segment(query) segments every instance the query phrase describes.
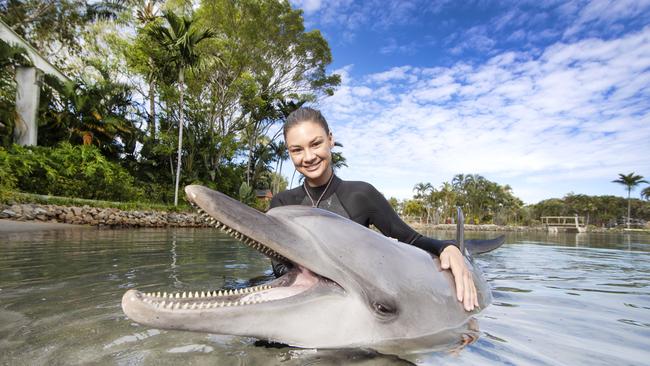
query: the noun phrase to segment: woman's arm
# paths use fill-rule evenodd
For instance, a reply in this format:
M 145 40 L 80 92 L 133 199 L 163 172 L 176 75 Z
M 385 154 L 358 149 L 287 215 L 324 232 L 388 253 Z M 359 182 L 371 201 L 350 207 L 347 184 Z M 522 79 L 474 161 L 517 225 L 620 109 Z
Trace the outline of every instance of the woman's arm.
M 384 235 L 398 239 L 400 241 L 411 244 L 439 256 L 442 269 L 449 269 L 452 273 L 455 281 L 456 293 L 458 301 L 462 302 L 466 311 L 472 311 L 478 304 L 477 294 L 472 275 L 465 263 L 464 257 L 453 241 L 442 241 L 422 236 L 405 223 L 401 219 L 393 209 L 383 195 L 377 191 L 374 187 L 370 186 L 370 199 L 374 208 L 370 210 L 370 222 L 381 231 Z

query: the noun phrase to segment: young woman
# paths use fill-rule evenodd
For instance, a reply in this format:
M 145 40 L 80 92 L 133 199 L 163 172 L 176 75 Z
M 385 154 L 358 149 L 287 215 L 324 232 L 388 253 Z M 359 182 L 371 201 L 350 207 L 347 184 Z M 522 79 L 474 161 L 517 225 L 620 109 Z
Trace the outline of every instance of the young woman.
M 454 277 L 457 291 L 457 297 L 467 311 L 473 310 L 478 304 L 475 286 L 471 274 L 467 268 L 460 250 L 451 241 L 440 241 L 420 235 L 400 219 L 385 198 L 371 185 L 365 182 L 343 181 L 333 173 L 331 149 L 334 145 L 334 139 L 325 119 L 319 111 L 311 108 L 300 108 L 289 115 L 284 126 L 284 138 L 291 158 L 296 170 L 304 176 L 304 185 L 276 194 L 271 201 L 271 208 L 286 205 L 307 205 L 331 211 L 367 227 L 372 224 L 385 235 L 415 246 L 440 256 L 442 269 L 450 269 Z M 286 263 L 274 263 L 273 268 L 277 276 L 286 271 Z

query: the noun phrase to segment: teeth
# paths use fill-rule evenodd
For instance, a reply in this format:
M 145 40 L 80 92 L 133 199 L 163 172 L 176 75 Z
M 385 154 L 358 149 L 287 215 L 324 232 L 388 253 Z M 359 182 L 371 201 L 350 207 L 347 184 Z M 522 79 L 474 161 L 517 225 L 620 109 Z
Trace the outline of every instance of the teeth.
M 174 310 L 178 310 L 179 309 L 181 305 L 180 302 L 178 302 L 174 304 L 173 308 Z
M 189 305 L 189 303 L 184 303 L 183 305 L 183 309 L 188 309 Z
M 222 292 L 220 289 L 218 292 L 218 296 L 222 296 Z
M 196 309 L 197 305 L 197 303 L 192 303 L 191 308 L 192 310 Z
M 166 304 L 166 303 L 163 299 L 163 301 L 159 303 L 159 307 L 164 308 Z
M 176 293 L 175 295 L 175 299 L 176 297 L 177 299 L 180 298 L 180 293 Z
M 172 302 L 171 302 L 166 306 L 169 310 L 170 309 L 173 307 L 174 303 Z
M 156 297 L 161 297 L 161 293 L 159 292 L 157 292 L 156 295 Z
M 187 297 L 187 295 L 185 291 L 184 293 L 183 291 L 182 296 L 183 299 Z
M 205 297 L 205 293 L 203 290 L 200 295 L 201 298 Z
M 198 290 L 196 293 L 195 291 L 194 297 L 196 298 L 200 297 L 199 296 Z
M 193 297 L 193 293 L 192 295 L 191 290 L 188 294 L 188 298 L 192 298 Z
M 161 297 L 166 298 L 167 298 L 167 293 L 165 292 L 163 292 L 163 296 Z

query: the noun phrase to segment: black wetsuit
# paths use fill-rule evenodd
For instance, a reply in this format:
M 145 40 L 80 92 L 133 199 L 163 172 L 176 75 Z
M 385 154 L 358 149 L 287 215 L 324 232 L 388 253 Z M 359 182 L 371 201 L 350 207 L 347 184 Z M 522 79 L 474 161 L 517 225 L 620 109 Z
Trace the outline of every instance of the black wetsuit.
M 327 191 L 319 203 L 318 207 L 335 213 L 352 220 L 366 227 L 373 225 L 386 236 L 397 239 L 401 242 L 408 243 L 434 254 L 438 255 L 449 245 L 453 245 L 453 241 L 442 241 L 422 236 L 402 221 L 381 193 L 368 183 L 359 181 L 344 181 L 334 175 Z M 305 192 L 304 184 L 293 189 L 281 192 L 274 196 L 270 204 L 271 208 L 288 205 L 301 205 L 312 206 L 312 202 Z M 307 186 L 312 199 L 316 202 L 324 191 L 327 185 L 316 187 Z M 280 275 L 286 272 L 286 264 L 273 262 L 274 274 Z

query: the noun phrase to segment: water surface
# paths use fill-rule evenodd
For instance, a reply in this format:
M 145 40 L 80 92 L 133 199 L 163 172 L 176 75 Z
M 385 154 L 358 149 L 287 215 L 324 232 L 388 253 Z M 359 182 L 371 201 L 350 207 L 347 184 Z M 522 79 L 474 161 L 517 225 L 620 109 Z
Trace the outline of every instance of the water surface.
M 271 278 L 269 263 L 265 257 L 213 229 L 107 230 L 89 229 L 23 233 L 0 233 L 0 365 L 115 364 L 119 365 L 186 364 L 252 365 L 351 364 L 428 364 L 637 365 L 648 364 L 650 357 L 650 234 L 578 234 L 510 233 L 503 248 L 477 258 L 493 289 L 494 303 L 477 317 L 480 337 L 470 345 L 436 352 L 384 357 L 365 350 L 333 351 L 259 347 L 252 338 L 153 329 L 135 324 L 123 315 L 120 306 L 121 295 L 128 289 L 177 291 L 242 287 Z M 454 233 L 432 232 L 431 237 L 450 238 Z M 488 237 L 495 234 L 467 233 L 473 237 Z

